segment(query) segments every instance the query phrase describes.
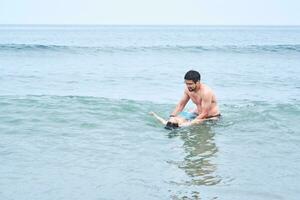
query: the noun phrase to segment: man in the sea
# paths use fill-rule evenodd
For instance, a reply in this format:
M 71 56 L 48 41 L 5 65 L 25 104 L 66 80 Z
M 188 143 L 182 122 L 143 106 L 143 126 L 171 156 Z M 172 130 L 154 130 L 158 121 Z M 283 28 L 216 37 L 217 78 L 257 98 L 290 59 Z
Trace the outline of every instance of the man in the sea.
M 166 120 L 159 116 L 153 112 L 149 112 L 153 116 L 166 126 L 165 128 L 170 129 L 197 124 L 207 120 L 214 120 L 219 119 L 221 115 L 218 107 L 216 97 L 212 89 L 203 83 L 200 82 L 201 76 L 199 72 L 191 70 L 186 73 L 184 77 L 186 86 L 183 97 L 179 102 L 174 110 L 171 114 L 169 120 Z M 195 109 L 189 112 L 183 112 L 183 110 L 190 99 L 191 99 L 196 106 Z
M 189 70 L 184 76 L 186 88 L 185 88 L 183 96 L 170 116 L 168 122 L 175 123 L 180 122 L 180 118 L 186 119 L 179 125 L 182 126 L 187 126 L 200 123 L 206 120 L 211 119 L 218 119 L 221 115 L 217 103 L 216 97 L 212 89 L 205 84 L 200 82 L 201 76 L 199 72 L 193 70 Z M 197 107 L 191 112 L 182 112 L 186 105 L 190 99 Z

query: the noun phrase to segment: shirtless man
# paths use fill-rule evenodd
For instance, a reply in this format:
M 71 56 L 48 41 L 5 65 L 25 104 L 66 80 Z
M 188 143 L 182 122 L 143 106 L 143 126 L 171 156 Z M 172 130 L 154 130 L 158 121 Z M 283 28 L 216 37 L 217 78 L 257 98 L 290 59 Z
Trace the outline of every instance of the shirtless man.
M 168 121 L 164 120 L 153 112 L 149 113 L 151 114 L 164 124 L 168 126 L 174 127 L 174 123 L 176 125 L 175 127 L 182 126 L 187 126 L 200 123 L 206 120 L 211 119 L 218 119 L 221 115 L 217 103 L 216 97 L 212 90 L 206 85 L 200 82 L 201 77 L 199 72 L 193 70 L 189 70 L 184 76 L 186 87 L 184 91 L 184 95 L 177 105 L 173 112 L 172 112 Z M 186 105 L 191 98 L 196 107 L 192 112 L 182 112 Z

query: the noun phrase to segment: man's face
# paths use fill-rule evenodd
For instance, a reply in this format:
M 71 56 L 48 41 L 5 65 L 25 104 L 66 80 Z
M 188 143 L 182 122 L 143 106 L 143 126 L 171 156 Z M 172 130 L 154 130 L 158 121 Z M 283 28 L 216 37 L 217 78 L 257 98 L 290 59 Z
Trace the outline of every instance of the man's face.
M 193 80 L 185 80 L 185 83 L 189 91 L 191 92 L 195 91 L 196 87 L 196 82 L 195 84 Z

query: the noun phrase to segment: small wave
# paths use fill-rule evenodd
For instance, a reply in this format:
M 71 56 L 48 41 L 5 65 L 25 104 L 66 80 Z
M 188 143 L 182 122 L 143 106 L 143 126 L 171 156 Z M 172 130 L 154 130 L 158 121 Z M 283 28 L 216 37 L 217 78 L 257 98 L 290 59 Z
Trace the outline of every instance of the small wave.
M 203 53 L 207 52 L 240 53 L 264 53 L 262 52 L 271 53 L 296 53 L 300 52 L 300 44 L 293 44 L 265 45 L 202 45 L 171 45 L 137 46 L 79 46 L 57 45 L 30 44 L 0 44 L 0 52 L 48 52 L 71 53 L 105 53 L 131 52 L 135 53 L 140 52 L 188 52 Z
M 25 51 L 23 52 L 30 51 L 64 51 L 70 49 L 72 49 L 72 46 L 53 45 L 52 45 L 34 44 L 0 44 L 0 51 L 18 51 L 16 52 Z

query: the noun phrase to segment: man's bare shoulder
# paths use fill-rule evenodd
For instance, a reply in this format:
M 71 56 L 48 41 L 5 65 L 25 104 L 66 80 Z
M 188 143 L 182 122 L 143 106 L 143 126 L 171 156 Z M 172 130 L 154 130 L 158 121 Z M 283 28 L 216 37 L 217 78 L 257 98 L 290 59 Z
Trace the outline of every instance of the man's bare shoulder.
M 201 92 L 201 95 L 207 97 L 213 96 L 214 94 L 213 90 L 208 86 L 205 84 L 203 84 L 203 88 Z

